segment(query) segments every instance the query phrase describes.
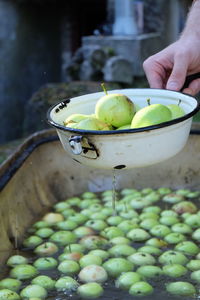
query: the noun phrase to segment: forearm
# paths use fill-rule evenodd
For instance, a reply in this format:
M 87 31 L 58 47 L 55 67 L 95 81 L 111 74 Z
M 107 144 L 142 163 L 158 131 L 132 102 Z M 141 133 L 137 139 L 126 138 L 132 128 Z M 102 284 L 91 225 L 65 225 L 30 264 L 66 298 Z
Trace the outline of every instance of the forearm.
M 195 0 L 192 5 L 189 13 L 187 18 L 185 27 L 180 37 L 180 39 L 184 38 L 194 38 L 199 40 L 200 43 L 200 0 Z

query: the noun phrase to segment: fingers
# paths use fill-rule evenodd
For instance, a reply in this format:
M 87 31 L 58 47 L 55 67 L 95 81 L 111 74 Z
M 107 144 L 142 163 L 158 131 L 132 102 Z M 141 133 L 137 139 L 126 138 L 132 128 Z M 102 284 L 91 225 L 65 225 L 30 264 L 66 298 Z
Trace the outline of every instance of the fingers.
M 188 72 L 190 59 L 191 58 L 189 52 L 182 49 L 176 42 L 159 53 L 150 57 L 143 63 L 143 67 L 147 77 L 149 83 L 151 88 L 165 88 L 170 90 L 179 91 L 181 90 L 185 82 L 186 76 Z M 192 88 L 196 90 L 196 86 Z
M 187 72 L 188 66 L 187 60 L 185 56 L 183 55 L 178 55 L 174 57 L 174 64 L 173 68 L 166 85 L 166 88 L 170 90 L 179 91 L 183 87 L 185 80 Z
M 155 60 L 154 60 L 153 56 L 144 61 L 143 66 L 147 79 L 151 88 L 163 88 L 164 76 L 164 70 L 160 64 Z
M 189 94 L 193 96 L 197 94 L 199 91 L 200 93 L 200 78 L 193 80 L 189 85 L 188 87 L 183 90 L 183 93 L 185 93 Z

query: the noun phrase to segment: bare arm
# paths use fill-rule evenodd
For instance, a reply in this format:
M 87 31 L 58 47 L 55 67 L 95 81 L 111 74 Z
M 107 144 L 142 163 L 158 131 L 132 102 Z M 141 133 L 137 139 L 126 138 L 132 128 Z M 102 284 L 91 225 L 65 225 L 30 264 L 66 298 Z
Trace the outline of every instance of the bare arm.
M 143 64 L 146 75 L 151 88 L 164 88 L 177 91 L 181 90 L 185 81 L 186 76 L 199 72 L 200 72 L 200 0 L 196 0 L 193 4 L 188 15 L 185 27 L 180 37 L 177 41 L 166 48 L 160 52 L 148 58 Z M 196 79 L 190 83 L 190 85 L 183 91 L 193 95 L 200 91 L 200 79 Z
M 197 38 L 200 38 L 200 27 L 199 29 L 200 21 L 200 2 L 199 0 L 195 0 L 194 2 L 193 0 L 193 4 L 188 15 L 185 27 L 182 33 L 181 37 L 186 37 L 190 35 L 196 35 Z

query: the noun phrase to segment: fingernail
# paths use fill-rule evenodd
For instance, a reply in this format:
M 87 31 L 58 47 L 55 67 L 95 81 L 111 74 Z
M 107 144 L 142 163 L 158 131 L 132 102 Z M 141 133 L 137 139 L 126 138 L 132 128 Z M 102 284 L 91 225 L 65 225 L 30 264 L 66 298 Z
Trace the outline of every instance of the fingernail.
M 179 86 L 178 82 L 172 81 L 167 84 L 167 89 L 175 90 L 179 90 Z

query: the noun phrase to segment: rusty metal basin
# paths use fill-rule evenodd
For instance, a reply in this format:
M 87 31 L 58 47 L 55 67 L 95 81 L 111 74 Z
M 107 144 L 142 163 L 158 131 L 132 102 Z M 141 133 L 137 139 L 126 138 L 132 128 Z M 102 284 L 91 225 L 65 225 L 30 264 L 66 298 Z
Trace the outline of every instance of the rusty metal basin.
M 66 154 L 58 139 L 56 131 L 52 130 L 45 130 L 30 136 L 0 168 L 0 266 L 2 271 L 6 259 L 11 255 L 16 245 L 16 241 L 19 246 L 27 229 L 34 222 L 47 212 L 54 203 L 89 190 L 97 192 L 112 188 L 112 179 L 113 171 L 100 169 L 89 168 L 74 161 L 69 157 Z M 117 189 L 134 187 L 139 189 L 146 187 L 157 188 L 161 186 L 165 186 L 173 188 L 182 188 L 199 189 L 200 175 L 200 126 L 198 124 L 192 128 L 187 144 L 180 153 L 164 162 L 149 167 L 127 170 L 115 170 L 116 174 L 116 183 Z M 116 292 L 112 291 L 113 295 L 112 299 L 118 299 Z M 171 298 L 164 297 L 166 300 Z M 153 299 L 160 299 L 158 294 L 158 298 Z

